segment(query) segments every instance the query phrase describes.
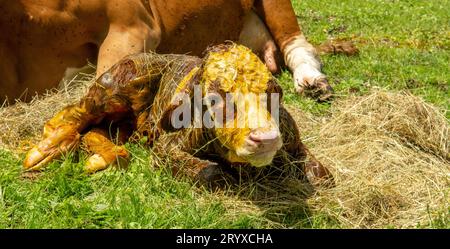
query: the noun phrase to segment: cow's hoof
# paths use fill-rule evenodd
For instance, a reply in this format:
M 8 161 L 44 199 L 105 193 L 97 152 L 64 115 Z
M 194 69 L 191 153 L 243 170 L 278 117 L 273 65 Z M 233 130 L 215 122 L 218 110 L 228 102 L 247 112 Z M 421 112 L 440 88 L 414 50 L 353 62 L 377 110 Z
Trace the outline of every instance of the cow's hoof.
M 306 163 L 305 168 L 305 173 L 308 180 L 314 187 L 320 187 L 331 188 L 335 186 L 334 178 L 333 177 L 330 171 L 319 162 L 315 161 L 311 161 Z
M 330 86 L 326 77 L 320 77 L 316 79 L 315 79 L 313 83 L 313 84 L 303 86 L 298 88 L 298 93 L 317 100 L 319 102 L 325 102 L 329 101 L 333 98 L 334 94 L 334 89 Z
M 329 84 L 327 78 L 323 77 L 316 80 L 315 84 L 317 89 L 319 89 L 319 93 L 317 99 L 319 100 L 317 101 L 324 102 L 329 101 L 333 98 L 334 94 L 334 90 L 333 89 Z

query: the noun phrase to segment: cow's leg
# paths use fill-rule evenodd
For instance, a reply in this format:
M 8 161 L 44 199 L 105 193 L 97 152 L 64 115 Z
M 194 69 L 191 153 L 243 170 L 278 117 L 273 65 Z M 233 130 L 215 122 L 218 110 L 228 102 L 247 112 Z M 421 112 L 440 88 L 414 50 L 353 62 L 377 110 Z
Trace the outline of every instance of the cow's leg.
M 306 39 L 302 33 L 292 38 L 292 41 L 288 42 L 283 51 L 286 64 L 293 73 L 295 88 L 297 92 L 316 97 L 322 101 L 329 99 L 332 95 L 333 90 L 329 84 L 326 76 L 321 71 L 321 65 L 316 50 Z
M 332 89 L 329 85 L 326 77 L 321 71 L 321 64 L 315 49 L 305 38 L 300 29 L 290 0 L 255 0 L 255 6 L 258 14 L 265 22 L 276 42 L 282 51 L 286 64 L 292 72 L 294 76 L 294 82 L 296 90 L 300 93 L 312 93 L 321 100 L 325 100 L 331 97 Z
M 150 28 L 147 24 L 142 24 L 131 26 L 119 25 L 111 25 L 108 35 L 100 47 L 99 52 L 97 66 L 97 77 L 101 76 L 103 73 L 126 56 L 148 51 L 154 51 L 158 45 L 160 40 L 160 31 L 154 28 Z
M 247 47 L 251 48 L 253 52 L 259 56 L 265 63 L 271 72 L 274 73 L 278 72 L 281 63 L 282 57 L 280 52 L 272 36 L 263 21 L 257 16 L 255 12 L 251 11 L 244 19 L 244 25 L 239 38 L 239 43 Z

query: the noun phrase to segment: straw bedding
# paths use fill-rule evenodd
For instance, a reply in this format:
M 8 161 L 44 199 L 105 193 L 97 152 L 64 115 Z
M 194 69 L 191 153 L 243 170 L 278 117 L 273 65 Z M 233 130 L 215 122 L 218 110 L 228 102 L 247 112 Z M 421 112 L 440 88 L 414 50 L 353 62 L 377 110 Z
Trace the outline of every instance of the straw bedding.
M 341 226 L 354 228 L 399 227 L 411 227 L 427 224 L 439 214 L 448 214 L 449 206 L 448 192 L 450 185 L 449 123 L 443 112 L 417 97 L 405 92 L 390 92 L 375 90 L 364 96 L 352 96 L 335 101 L 327 117 L 316 117 L 303 113 L 294 106 L 288 106 L 301 129 L 302 137 L 319 160 L 331 170 L 335 177 L 336 187 L 329 189 L 318 189 L 305 200 L 307 206 L 315 214 L 324 215 L 337 221 Z M 34 99 L 30 104 L 20 103 L 12 106 L 0 108 L 0 148 L 21 156 L 34 142 L 38 141 L 44 123 L 66 105 L 77 101 L 85 92 L 92 80 L 91 75 L 85 75 L 79 79 L 75 79 L 43 97 Z M 284 208 L 292 209 L 294 201 L 301 200 L 294 195 L 302 195 L 302 185 L 295 180 L 284 182 L 284 198 L 260 198 L 258 202 L 264 202 L 268 213 L 277 213 Z M 234 208 L 243 207 L 248 208 L 247 202 L 241 204 L 233 203 Z M 276 183 L 265 187 L 277 188 Z

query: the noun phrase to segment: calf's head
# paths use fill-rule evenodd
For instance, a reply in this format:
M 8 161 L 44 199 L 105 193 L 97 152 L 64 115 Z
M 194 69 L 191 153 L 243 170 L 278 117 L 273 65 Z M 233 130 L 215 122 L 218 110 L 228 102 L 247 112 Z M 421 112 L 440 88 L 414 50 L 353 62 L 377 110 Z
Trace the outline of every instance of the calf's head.
M 257 167 L 265 166 L 271 163 L 275 155 L 282 145 L 282 140 L 278 122 L 279 101 L 282 93 L 281 89 L 263 62 L 247 48 L 236 44 L 228 44 L 214 47 L 208 50 L 201 67 L 193 69 L 179 84 L 171 103 L 170 112 L 166 112 L 163 116 L 170 115 L 170 123 L 172 128 L 178 125 L 174 124 L 182 117 L 186 118 L 186 114 L 191 113 L 190 127 L 206 129 L 213 139 L 219 154 L 230 162 L 248 163 Z M 168 120 L 169 116 L 162 119 Z

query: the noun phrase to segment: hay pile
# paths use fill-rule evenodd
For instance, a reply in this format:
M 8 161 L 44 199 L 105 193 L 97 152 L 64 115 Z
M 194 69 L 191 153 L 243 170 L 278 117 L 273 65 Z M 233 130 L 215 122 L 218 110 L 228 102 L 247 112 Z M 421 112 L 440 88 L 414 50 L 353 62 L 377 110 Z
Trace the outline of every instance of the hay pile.
M 376 91 L 363 97 L 351 97 L 334 102 L 330 117 L 320 119 L 302 113 L 294 107 L 289 108 L 301 128 L 303 140 L 307 143 L 316 157 L 329 167 L 335 177 L 337 185 L 334 189 L 323 189 L 316 192 L 306 200 L 307 207 L 317 214 L 324 214 L 338 221 L 344 227 L 358 228 L 393 227 L 413 227 L 419 224 L 425 225 L 438 214 L 449 210 L 448 193 L 450 185 L 449 124 L 444 115 L 431 105 L 425 103 L 419 98 L 406 93 L 392 93 L 381 91 Z M 46 97 L 33 100 L 30 104 L 18 103 L 16 106 L 0 108 L 0 148 L 12 151 L 18 155 L 28 149 L 31 143 L 36 142 L 42 131 L 42 124 L 64 106 L 78 100 L 92 81 L 87 74 L 85 79 L 71 81 L 60 90 L 48 93 Z M 292 205 L 293 201 L 285 202 L 280 200 L 260 207 L 266 207 L 277 208 L 282 209 L 284 204 L 291 211 L 299 208 L 304 204 Z M 301 195 L 293 185 L 289 200 L 302 200 L 293 195 Z M 248 207 L 248 202 L 242 200 L 243 206 L 235 202 L 232 206 Z M 291 181 L 298 187 L 298 181 Z M 274 201 L 274 198 L 260 201 Z
M 449 125 L 448 121 L 442 113 L 419 98 L 406 93 L 394 93 L 377 91 L 367 96 L 346 98 L 333 104 L 331 117 L 315 125 L 315 130 L 311 125 L 303 126 L 300 120 L 299 125 L 307 130 L 303 133 L 317 158 L 330 167 L 336 179 L 337 187 L 329 190 L 320 190 L 308 200 L 310 208 L 333 217 L 346 227 L 359 228 L 368 228 L 393 226 L 398 227 L 414 227 L 420 224 L 425 226 L 438 215 L 448 215 L 450 182 Z
M 88 87 L 93 81 L 94 74 L 82 74 L 67 81 L 63 81 L 57 89 L 49 91 L 41 97 L 36 97 L 29 103 L 18 102 L 14 105 L 10 106 L 4 106 L 0 108 L 0 149 L 7 150 L 16 153 L 21 153 L 30 149 L 32 145 L 38 141 L 42 133 L 44 124 L 59 111 L 63 109 L 65 106 L 77 102 L 87 91 Z

